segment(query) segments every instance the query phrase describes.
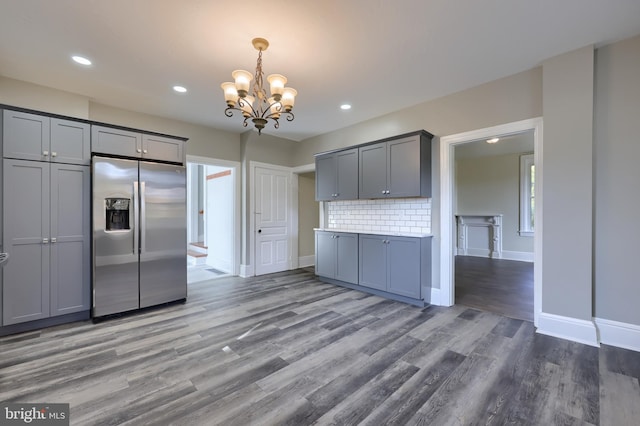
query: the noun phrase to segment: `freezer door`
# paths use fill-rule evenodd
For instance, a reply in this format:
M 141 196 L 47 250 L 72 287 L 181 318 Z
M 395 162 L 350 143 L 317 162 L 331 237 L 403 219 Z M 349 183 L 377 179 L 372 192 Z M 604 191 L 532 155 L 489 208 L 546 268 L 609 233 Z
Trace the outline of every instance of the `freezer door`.
M 93 260 L 93 301 L 92 316 L 97 317 L 132 310 L 139 308 L 138 263 L 138 250 L 139 240 L 136 209 L 138 202 L 136 195 L 138 188 L 138 161 L 106 158 L 95 156 L 92 163 L 93 175 L 93 201 L 92 210 L 94 255 Z
M 140 214 L 141 218 L 140 255 L 140 307 L 146 307 L 186 298 L 187 292 L 186 248 L 186 174 L 185 167 L 155 163 L 140 162 Z

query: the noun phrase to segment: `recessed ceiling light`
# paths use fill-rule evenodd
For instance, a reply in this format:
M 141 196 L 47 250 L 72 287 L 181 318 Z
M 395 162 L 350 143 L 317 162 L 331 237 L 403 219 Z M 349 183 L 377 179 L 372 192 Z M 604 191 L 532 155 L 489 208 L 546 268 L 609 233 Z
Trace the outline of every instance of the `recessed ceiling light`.
M 343 104 L 339 107 L 343 110 L 347 110 L 351 109 L 351 105 L 349 104 Z
M 91 65 L 92 63 L 90 60 L 84 57 L 75 55 L 77 56 L 72 56 L 72 58 L 76 63 L 87 66 Z
M 177 86 L 173 86 L 173 90 L 180 93 L 184 93 L 188 91 L 187 90 L 186 88 L 182 86 L 176 85 Z
M 493 138 L 486 140 L 487 143 L 492 144 L 497 143 L 500 139 L 496 137 L 497 138 Z

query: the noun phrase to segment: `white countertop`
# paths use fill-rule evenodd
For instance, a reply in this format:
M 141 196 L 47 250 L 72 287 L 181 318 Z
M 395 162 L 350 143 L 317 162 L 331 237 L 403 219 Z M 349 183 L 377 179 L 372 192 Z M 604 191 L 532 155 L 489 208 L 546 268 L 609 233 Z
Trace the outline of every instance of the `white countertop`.
M 314 231 L 334 232 L 347 233 L 367 234 L 374 235 L 400 236 L 407 237 L 415 237 L 419 238 L 426 237 L 433 237 L 433 234 L 421 233 L 402 232 L 382 231 L 355 230 L 350 229 L 328 228 L 314 228 Z

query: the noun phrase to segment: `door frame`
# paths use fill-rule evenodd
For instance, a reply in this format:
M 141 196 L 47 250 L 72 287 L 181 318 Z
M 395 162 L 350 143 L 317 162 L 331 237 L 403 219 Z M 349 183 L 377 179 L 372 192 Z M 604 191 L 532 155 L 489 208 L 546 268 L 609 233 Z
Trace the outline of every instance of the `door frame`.
M 293 258 L 297 258 L 297 192 L 295 196 L 296 200 L 296 205 L 293 204 L 294 198 L 294 176 L 293 169 L 289 167 L 254 161 L 249 161 L 250 183 L 249 212 L 249 250 L 251 257 L 248 270 L 245 271 L 246 275 L 242 276 L 256 276 L 256 223 L 255 219 L 256 199 L 256 169 L 257 167 L 281 171 L 288 172 L 289 176 L 289 204 L 288 209 L 291 214 L 288 223 L 288 234 L 289 232 L 288 244 L 289 258 L 287 264 L 288 271 L 293 269 Z M 297 189 L 297 174 L 296 176 L 296 191 Z M 293 227 L 294 223 L 296 226 L 295 230 Z
M 536 167 L 536 199 L 534 241 L 534 325 L 537 326 L 541 311 L 542 291 L 542 241 L 543 219 L 542 214 L 543 196 L 542 192 L 543 170 L 543 117 L 529 119 L 451 135 L 440 138 L 440 277 L 440 286 L 439 299 L 431 302 L 444 306 L 451 306 L 455 304 L 454 259 L 455 233 L 453 205 L 455 168 L 454 159 L 454 146 L 496 136 L 503 136 L 532 130 L 534 134 L 534 159 Z
M 241 227 L 240 223 L 241 201 L 241 163 L 239 162 L 192 155 L 186 155 L 186 163 L 192 163 L 223 167 L 232 169 L 233 187 L 233 217 L 232 259 L 233 265 L 232 275 L 239 275 L 240 271 L 241 247 Z

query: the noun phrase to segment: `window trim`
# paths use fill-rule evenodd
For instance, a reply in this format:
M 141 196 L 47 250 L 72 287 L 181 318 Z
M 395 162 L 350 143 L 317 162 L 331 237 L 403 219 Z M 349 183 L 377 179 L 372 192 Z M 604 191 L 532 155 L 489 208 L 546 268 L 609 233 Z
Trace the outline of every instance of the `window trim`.
M 520 155 L 520 217 L 519 236 L 533 237 L 535 231 L 530 226 L 532 213 L 530 208 L 531 190 L 531 175 L 529 172 L 530 168 L 535 164 L 533 153 Z

